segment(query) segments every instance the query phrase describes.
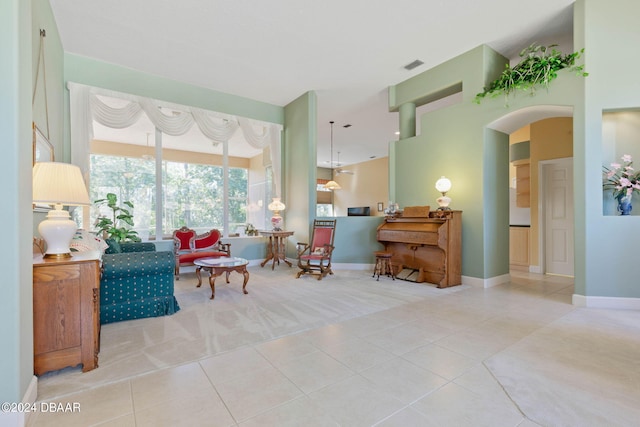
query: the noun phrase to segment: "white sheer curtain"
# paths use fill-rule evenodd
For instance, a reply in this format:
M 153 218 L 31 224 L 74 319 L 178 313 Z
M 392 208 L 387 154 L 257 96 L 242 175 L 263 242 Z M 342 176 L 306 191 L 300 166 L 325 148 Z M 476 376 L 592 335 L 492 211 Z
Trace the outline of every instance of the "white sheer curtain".
M 282 126 L 277 124 L 262 122 L 187 106 L 163 103 L 153 99 L 126 94 L 88 86 L 68 81 L 67 86 L 70 92 L 71 154 L 73 163 L 79 166 L 88 179 L 90 143 L 93 138 L 92 120 L 112 128 L 126 128 L 136 122 L 144 111 L 156 128 L 169 135 L 178 136 L 186 133 L 195 123 L 206 137 L 215 142 L 226 143 L 239 127 L 248 143 L 253 147 L 263 149 L 269 145 L 270 149 L 276 197 L 281 197 L 281 134 Z M 130 101 L 123 107 L 112 107 L 101 101 L 97 95 L 104 95 Z M 161 107 L 168 107 L 180 113 L 168 115 L 162 112 Z

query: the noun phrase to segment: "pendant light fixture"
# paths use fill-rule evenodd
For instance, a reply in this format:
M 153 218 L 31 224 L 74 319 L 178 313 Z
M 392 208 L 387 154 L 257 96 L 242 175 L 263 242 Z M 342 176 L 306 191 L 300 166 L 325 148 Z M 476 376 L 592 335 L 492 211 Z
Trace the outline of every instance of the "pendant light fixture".
M 332 179 L 324 185 L 324 188 L 332 191 L 341 189 L 341 187 L 338 183 L 333 180 L 333 127 L 334 121 L 330 121 L 331 129 L 330 160 L 331 161 L 330 165 L 332 177 Z

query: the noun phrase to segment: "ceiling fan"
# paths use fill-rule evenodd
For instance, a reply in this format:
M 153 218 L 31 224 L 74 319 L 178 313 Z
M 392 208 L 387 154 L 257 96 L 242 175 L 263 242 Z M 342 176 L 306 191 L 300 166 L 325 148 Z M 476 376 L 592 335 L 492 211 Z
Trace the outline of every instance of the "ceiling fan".
M 336 175 L 345 174 L 352 175 L 355 173 L 352 171 L 347 170 L 340 168 L 341 164 L 339 160 L 340 153 L 338 150 L 337 155 L 338 153 L 338 159 L 336 163 L 337 168 L 334 169 Z

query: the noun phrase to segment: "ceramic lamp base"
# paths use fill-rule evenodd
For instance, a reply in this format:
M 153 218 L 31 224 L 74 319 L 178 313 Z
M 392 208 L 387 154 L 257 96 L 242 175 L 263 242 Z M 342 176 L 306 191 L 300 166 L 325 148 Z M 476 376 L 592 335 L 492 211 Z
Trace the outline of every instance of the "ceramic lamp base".
M 70 248 L 71 241 L 77 229 L 76 223 L 70 219 L 68 211 L 57 209 L 49 211 L 46 219 L 39 224 L 38 231 L 46 243 L 47 249 L 44 255 L 45 258 L 67 258 L 71 257 Z
M 439 205 L 438 210 L 450 210 L 449 205 L 452 199 L 444 195 L 440 197 L 436 199 L 436 200 L 438 204 Z
M 274 231 L 281 231 L 282 229 L 283 222 L 283 218 L 279 215 L 274 215 L 271 219 L 271 223 Z

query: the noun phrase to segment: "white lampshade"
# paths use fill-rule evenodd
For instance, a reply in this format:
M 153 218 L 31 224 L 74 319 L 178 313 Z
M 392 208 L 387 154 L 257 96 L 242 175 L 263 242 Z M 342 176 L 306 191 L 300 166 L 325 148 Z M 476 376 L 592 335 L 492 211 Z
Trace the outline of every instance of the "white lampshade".
M 268 208 L 269 210 L 278 212 L 284 210 L 286 207 L 284 203 L 282 203 L 280 198 L 273 198 L 273 202 L 269 203 Z
M 325 189 L 334 190 L 340 190 L 341 188 L 341 186 L 335 181 L 332 180 L 323 185 Z
M 70 219 L 68 211 L 62 210 L 63 205 L 72 206 L 90 205 L 88 193 L 80 170 L 77 166 L 65 163 L 47 162 L 34 164 L 33 173 L 33 203 L 52 204 L 56 207 L 49 212 L 46 219 L 39 224 L 38 231 L 47 244 L 47 249 L 44 257 L 67 258 L 71 256 L 69 246 L 77 228 L 76 223 Z
M 452 185 L 450 180 L 444 176 L 441 176 L 441 178 L 437 180 L 435 184 L 435 188 L 440 192 L 444 194 L 450 190 Z

